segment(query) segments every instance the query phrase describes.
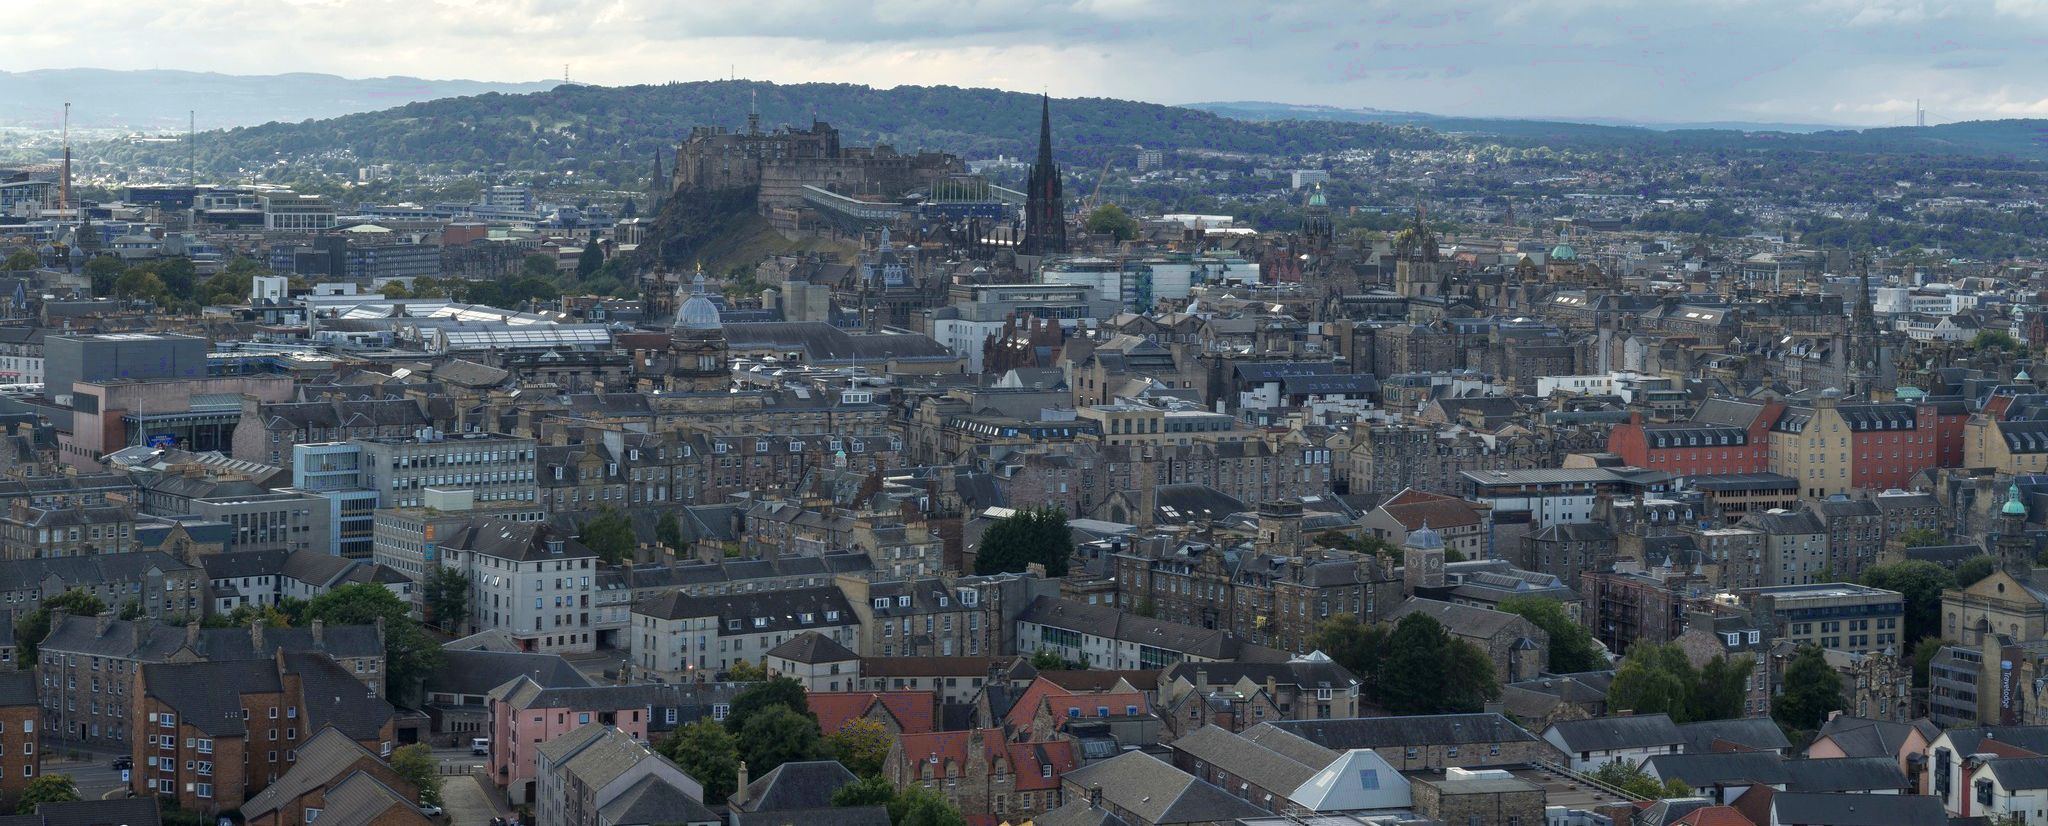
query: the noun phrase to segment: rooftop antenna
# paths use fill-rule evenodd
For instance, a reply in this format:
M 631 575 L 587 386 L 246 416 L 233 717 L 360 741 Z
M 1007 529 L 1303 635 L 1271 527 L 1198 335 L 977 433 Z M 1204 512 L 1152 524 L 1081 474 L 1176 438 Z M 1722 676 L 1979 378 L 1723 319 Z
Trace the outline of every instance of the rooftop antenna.
M 1925 127 L 1925 111 L 1921 104 L 1920 99 L 1916 99 L 1915 103 L 1916 115 L 1916 127 Z
M 570 77 L 569 64 L 564 63 L 563 80 L 564 85 L 567 85 L 571 83 Z
M 188 110 L 188 185 L 196 186 L 196 110 Z

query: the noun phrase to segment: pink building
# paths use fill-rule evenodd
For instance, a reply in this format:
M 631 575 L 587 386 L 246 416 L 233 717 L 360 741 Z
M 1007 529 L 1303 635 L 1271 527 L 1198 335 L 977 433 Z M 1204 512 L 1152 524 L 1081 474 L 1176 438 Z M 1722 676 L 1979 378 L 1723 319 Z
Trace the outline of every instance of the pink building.
M 611 726 L 640 742 L 653 744 L 678 727 L 705 717 L 722 720 L 733 698 L 745 685 L 734 683 L 648 684 L 545 688 L 524 674 L 507 682 L 489 694 L 490 776 L 514 803 L 533 803 L 536 783 L 538 745 L 592 723 Z

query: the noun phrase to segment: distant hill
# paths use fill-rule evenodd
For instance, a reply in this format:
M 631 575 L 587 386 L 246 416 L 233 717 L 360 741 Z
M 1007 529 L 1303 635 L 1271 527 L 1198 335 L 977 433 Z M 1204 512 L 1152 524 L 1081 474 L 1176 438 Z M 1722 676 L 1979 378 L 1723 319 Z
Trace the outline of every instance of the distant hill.
M 654 154 L 668 155 L 694 125 L 744 126 L 749 106 L 758 106 L 764 128 L 822 120 L 839 128 L 847 145 L 890 144 L 900 151 L 937 150 L 972 158 L 1029 157 L 1037 145 L 1039 105 L 1038 95 L 950 86 L 877 88 L 843 84 L 778 84 L 741 80 L 619 87 L 563 86 L 535 94 L 490 94 L 413 103 L 390 109 L 301 123 L 273 123 L 203 134 L 199 142 L 200 166 L 206 174 L 231 175 L 258 158 L 307 158 L 346 149 L 358 162 L 405 162 L 540 169 L 579 168 L 606 175 L 603 165 L 624 163 L 635 173 L 649 169 Z M 1114 156 L 1130 161 L 1136 146 L 1282 155 L 1349 149 L 1442 147 L 1451 141 L 1427 130 L 1396 125 L 1334 122 L 1253 123 L 1186 108 L 1099 98 L 1054 100 L 1051 115 L 1061 162 L 1095 167 Z M 183 147 L 114 145 L 102 150 L 111 161 L 175 162 Z
M 1592 148 L 1632 146 L 1697 151 L 1764 149 L 1854 153 L 1957 155 L 2048 162 L 2048 119 L 2024 119 L 1958 122 L 1927 127 L 1893 127 L 1856 130 L 1810 124 L 1762 123 L 1638 124 L 1615 119 L 1589 119 L 1583 122 L 1502 118 L 1454 117 L 1424 113 L 1287 104 L 1254 101 L 1187 104 L 1191 108 L 1250 121 L 1308 120 L 1409 125 L 1451 134 L 1482 135 L 1513 143 Z
M 200 123 L 216 126 L 247 126 L 277 121 L 294 122 L 385 109 L 413 102 L 491 92 L 528 93 L 552 89 L 558 82 L 507 83 L 391 77 L 358 79 L 311 73 L 251 76 L 166 70 L 123 71 L 98 69 L 63 69 L 0 73 L 0 126 L 54 128 L 61 124 L 63 102 L 72 102 L 72 125 L 78 128 L 185 129 L 190 111 L 198 110 Z
M 1254 101 L 1189 103 L 1186 107 L 1246 120 L 1332 120 L 1352 122 L 1409 124 L 1456 131 L 1514 134 L 1533 130 L 1539 132 L 1568 126 L 1623 127 L 1653 131 L 1704 130 L 1758 131 L 1806 133 L 1844 129 L 1839 125 L 1769 122 L 1720 121 L 1704 122 L 1650 122 L 1608 117 L 1553 119 L 1460 117 L 1417 112 Z

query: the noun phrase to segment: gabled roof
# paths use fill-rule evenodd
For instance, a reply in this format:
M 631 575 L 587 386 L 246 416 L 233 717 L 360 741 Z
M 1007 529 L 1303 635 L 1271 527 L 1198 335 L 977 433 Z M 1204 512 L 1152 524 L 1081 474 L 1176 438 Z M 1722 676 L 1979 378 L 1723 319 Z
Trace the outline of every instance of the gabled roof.
M 841 764 L 833 760 L 785 762 L 747 786 L 747 801 L 732 808 L 742 812 L 774 812 L 831 808 L 831 796 L 839 788 L 858 779 Z
M 766 656 L 807 664 L 833 663 L 859 660 L 858 655 L 843 646 L 816 632 L 805 632 L 767 651 Z
M 1948 822 L 1941 802 L 1937 797 L 1918 795 L 1873 795 L 1850 793 L 1805 793 L 1783 792 L 1772 797 L 1772 822 L 1792 826 L 1921 826 Z
M 1699 754 L 1664 754 L 1651 756 L 1644 767 L 1663 780 L 1676 779 L 1694 788 L 1704 788 L 1716 785 L 1762 784 L 1767 785 L 1784 785 L 1789 775 L 1783 765 L 1786 761 L 1776 752 L 1726 752 Z
M 298 758 L 284 775 L 249 800 L 241 809 L 243 816 L 250 817 L 273 811 L 290 804 L 312 789 L 336 783 L 342 779 L 341 773 L 363 758 L 380 763 L 378 756 L 335 729 L 321 729 L 297 747 Z
M 893 692 L 812 692 L 807 697 L 810 710 L 819 722 L 821 731 L 829 734 L 837 731 L 851 720 L 868 715 L 878 705 L 893 718 L 903 734 L 934 731 L 937 708 L 937 694 L 931 691 L 898 691 Z
M 1170 747 L 1278 795 L 1285 795 L 1313 779 L 1323 766 L 1309 766 L 1211 723 L 1172 741 Z
M 1859 792 L 1907 789 L 1910 783 L 1900 768 L 1896 757 L 1888 756 L 1791 760 L 1783 762 L 1787 777 L 1786 790 L 1794 792 Z
M 444 648 L 441 666 L 426 679 L 426 692 L 440 692 L 482 696 L 518 676 L 528 676 L 544 688 L 587 687 L 592 683 L 561 655 Z
M 1684 744 L 1685 738 L 1667 714 L 1655 714 L 1554 722 L 1545 732 L 1546 740 L 1554 734 L 1567 752 L 1592 752 Z
M 599 810 L 601 822 L 618 826 L 647 826 L 654 824 L 721 822 L 722 817 L 657 774 L 649 774 L 630 785 Z
M 1780 727 L 1768 717 L 1693 722 L 1679 725 L 1679 729 L 1686 739 L 1686 754 L 1696 754 L 1745 749 L 1765 751 L 1777 751 L 1789 748 L 1790 744 Z
M 1848 757 L 1896 757 L 1914 731 L 1911 725 L 1877 720 L 1858 718 L 1842 715 L 1826 721 L 1821 728 L 1816 739 L 1829 739 Z
M 1501 714 L 1478 713 L 1310 720 L 1272 721 L 1255 726 L 1246 734 L 1253 737 L 1259 728 L 1270 727 L 1280 729 L 1326 748 L 1337 749 L 1527 742 L 1540 739 Z
M 1104 800 L 1132 814 L 1145 823 L 1159 825 L 1227 821 L 1266 814 L 1262 810 L 1220 788 L 1198 779 L 1148 754 L 1141 752 L 1129 752 L 1067 774 L 1068 782 L 1082 789 L 1099 789 Z
M 1407 780 L 1374 750 L 1354 748 L 1328 764 L 1287 796 L 1293 802 L 1312 811 L 1325 812 L 1406 808 L 1412 805 L 1411 789 Z

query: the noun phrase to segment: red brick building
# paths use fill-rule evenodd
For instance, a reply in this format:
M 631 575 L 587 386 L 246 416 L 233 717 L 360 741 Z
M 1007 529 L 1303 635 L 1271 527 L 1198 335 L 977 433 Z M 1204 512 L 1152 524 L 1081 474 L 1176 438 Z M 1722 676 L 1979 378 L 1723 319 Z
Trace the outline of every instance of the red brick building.
M 0 671 L 0 797 L 10 801 L 16 800 L 34 778 L 41 773 L 40 716 L 36 674 L 32 671 Z
M 137 672 L 131 730 L 143 736 L 133 740 L 133 792 L 173 799 L 181 808 L 210 814 L 237 809 L 288 772 L 298 762 L 298 749 L 323 729 L 332 727 L 379 757 L 388 757 L 395 743 L 395 714 L 388 702 L 365 691 L 355 677 L 322 654 L 279 651 L 269 660 L 146 664 Z
M 1608 451 L 1619 455 L 1627 464 L 1687 477 L 1708 475 L 1763 472 L 1770 469 L 1770 428 L 1784 407 L 1779 404 L 1765 405 L 1747 425 L 1701 422 L 1645 424 L 1640 413 L 1632 414 L 1629 423 L 1615 426 L 1609 433 Z
M 946 797 L 973 823 L 980 814 L 1007 822 L 1023 822 L 1061 805 L 1060 778 L 1080 765 L 1074 742 L 1063 739 L 1033 742 L 1006 742 L 1002 729 L 970 730 L 903 735 L 892 747 L 885 764 L 885 774 L 899 790 L 917 784 Z

